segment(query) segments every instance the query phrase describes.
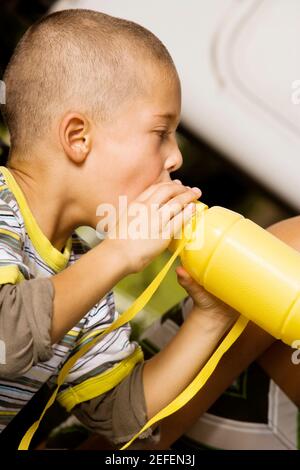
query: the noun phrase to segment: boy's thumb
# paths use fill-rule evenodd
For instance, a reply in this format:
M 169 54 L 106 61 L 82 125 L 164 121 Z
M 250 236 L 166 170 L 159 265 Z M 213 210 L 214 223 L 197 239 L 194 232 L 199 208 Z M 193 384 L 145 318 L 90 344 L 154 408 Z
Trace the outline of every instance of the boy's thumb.
M 190 294 L 195 293 L 197 292 L 200 286 L 196 283 L 192 277 L 188 274 L 182 266 L 176 268 L 177 277 L 178 281 L 182 287 L 184 287 Z
M 197 283 L 187 272 L 181 265 L 176 270 L 178 281 L 180 284 L 187 292 L 193 299 L 195 301 L 200 305 L 201 304 L 203 308 L 210 308 L 215 305 L 215 298 L 204 289 L 204 287 Z
M 178 266 L 175 271 L 176 271 L 179 282 L 187 283 L 192 279 L 190 275 L 187 272 L 182 266 Z

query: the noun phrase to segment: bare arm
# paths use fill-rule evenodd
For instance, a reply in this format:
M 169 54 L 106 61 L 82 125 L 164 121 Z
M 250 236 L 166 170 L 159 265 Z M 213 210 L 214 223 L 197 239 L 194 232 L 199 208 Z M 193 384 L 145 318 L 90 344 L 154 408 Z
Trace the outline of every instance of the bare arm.
M 217 345 L 236 318 L 234 314 L 230 317 L 225 315 L 221 318 L 205 315 L 195 306 L 188 317 L 172 340 L 158 353 L 145 363 L 143 377 L 145 398 L 147 410 L 147 414 L 149 419 L 169 403 L 192 381 L 208 360 Z

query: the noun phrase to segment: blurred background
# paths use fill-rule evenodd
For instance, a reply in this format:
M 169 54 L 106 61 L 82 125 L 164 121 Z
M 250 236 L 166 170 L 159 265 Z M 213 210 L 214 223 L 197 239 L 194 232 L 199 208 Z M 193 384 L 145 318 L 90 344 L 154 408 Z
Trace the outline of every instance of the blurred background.
M 174 176 L 190 186 L 199 186 L 202 190 L 202 198 L 209 206 L 220 205 L 237 211 L 264 227 L 299 213 L 300 207 L 299 189 L 300 177 L 300 120 L 298 94 L 300 73 L 298 57 L 300 2 L 296 0 L 243 0 L 150 0 L 66 0 L 57 2 L 49 0 L 2 0 L 0 6 L 0 72 L 1 76 L 18 40 L 30 24 L 47 12 L 67 8 L 90 8 L 138 22 L 156 34 L 168 48 L 177 67 L 182 83 L 183 97 L 181 122 L 177 135 L 184 161 L 183 166 Z M 187 295 L 177 283 L 173 269 L 154 297 L 134 322 L 133 334 L 137 339 L 154 322 L 180 302 Z M 115 289 L 118 310 L 124 311 L 152 280 L 169 256 L 165 252 L 142 273 L 126 277 Z M 9 147 L 9 137 L 2 121 L 0 127 L 0 152 L 1 164 L 5 164 Z M 98 241 L 91 229 L 83 228 L 79 231 L 93 246 Z

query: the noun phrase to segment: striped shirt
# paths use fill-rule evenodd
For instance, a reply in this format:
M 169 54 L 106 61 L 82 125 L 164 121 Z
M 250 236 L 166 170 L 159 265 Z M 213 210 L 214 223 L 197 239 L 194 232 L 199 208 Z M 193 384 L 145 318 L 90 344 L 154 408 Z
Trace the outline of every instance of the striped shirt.
M 14 283 L 41 277 L 48 277 L 54 275 L 73 263 L 89 249 L 80 237 L 74 232 L 67 242 L 63 252 L 56 249 L 45 236 L 36 222 L 16 181 L 7 168 L 0 167 L 0 284 Z M 57 344 L 52 345 L 53 356 L 47 361 L 38 363 L 22 376 L 9 380 L 0 378 L 0 433 L 45 383 L 54 384 L 60 369 L 65 361 L 102 330 L 108 327 L 119 315 L 115 308 L 113 292 L 109 291 Z M 67 398 L 69 391 L 80 391 L 77 403 L 84 400 L 82 389 L 88 399 L 100 395 L 114 386 L 131 371 L 134 365 L 143 359 L 142 350 L 136 341 L 130 341 L 131 328 L 128 323 L 103 337 L 98 343 L 77 360 L 61 389 L 60 396 Z

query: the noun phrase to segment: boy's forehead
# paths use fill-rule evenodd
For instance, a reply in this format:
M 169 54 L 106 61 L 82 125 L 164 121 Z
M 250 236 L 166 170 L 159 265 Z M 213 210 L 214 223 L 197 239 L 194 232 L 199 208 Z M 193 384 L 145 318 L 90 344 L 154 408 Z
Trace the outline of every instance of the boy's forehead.
M 181 110 L 181 92 L 179 79 L 175 76 L 157 73 L 145 73 L 144 76 L 140 75 L 140 87 L 130 97 L 124 105 L 124 110 L 119 113 L 123 118 L 126 113 L 128 119 L 136 119 L 144 121 L 149 121 L 164 122 L 168 124 L 178 123 Z
M 180 99 L 173 95 L 168 94 L 162 99 L 153 98 L 146 101 L 142 102 L 141 106 L 137 106 L 136 110 L 137 110 L 139 115 L 144 116 L 148 120 L 155 123 L 155 122 L 159 123 L 161 122 L 170 125 L 177 123 L 178 125 L 180 117 L 181 107 Z M 166 99 L 169 97 L 171 99 Z
M 173 82 L 173 86 L 160 87 L 156 96 L 153 96 L 152 107 L 152 114 L 153 118 L 166 121 L 167 123 L 171 123 L 177 120 L 180 114 L 181 106 L 181 101 L 180 86 Z
M 155 73 L 149 81 L 148 93 L 146 93 L 144 102 L 145 108 L 148 108 L 148 112 L 152 114 L 153 118 L 163 119 L 169 122 L 177 119 L 181 106 L 181 92 L 180 83 L 178 77 L 171 75 L 167 76 L 164 74 Z

